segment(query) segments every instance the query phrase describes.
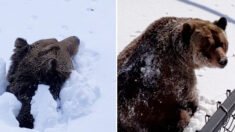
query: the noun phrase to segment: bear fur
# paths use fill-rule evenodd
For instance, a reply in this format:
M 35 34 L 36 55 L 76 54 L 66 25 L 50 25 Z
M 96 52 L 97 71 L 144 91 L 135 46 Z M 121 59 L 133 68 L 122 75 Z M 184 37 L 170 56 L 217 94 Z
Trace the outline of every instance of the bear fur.
M 208 67 L 218 67 L 223 68 L 227 63 L 226 53 L 228 48 L 228 44 L 225 32 L 227 21 L 225 18 L 221 18 L 213 23 L 199 19 L 187 18 L 165 17 L 154 22 L 138 37 L 129 44 L 118 56 L 118 132 L 134 132 L 138 131 L 143 132 L 181 132 L 187 125 L 191 116 L 192 116 L 197 109 L 198 104 L 196 88 L 195 89 L 196 82 L 195 69 L 207 66 Z
M 62 86 L 65 81 L 69 76 L 73 68 L 72 61 L 72 57 L 77 53 L 79 44 L 79 40 L 76 36 L 72 36 L 59 42 L 55 39 L 48 39 L 40 40 L 30 45 L 24 39 L 20 38 L 16 39 L 14 53 L 11 58 L 12 62 L 7 77 L 9 84 L 7 87 L 7 92 L 13 93 L 22 104 L 21 109 L 17 117 L 20 127 L 32 128 L 34 127 L 33 123 L 34 121 L 33 117 L 30 112 L 31 108 L 30 101 L 31 103 L 32 98 L 35 94 L 38 84 L 45 84 L 50 86 L 49 89 L 54 99 L 59 99 L 59 94 Z

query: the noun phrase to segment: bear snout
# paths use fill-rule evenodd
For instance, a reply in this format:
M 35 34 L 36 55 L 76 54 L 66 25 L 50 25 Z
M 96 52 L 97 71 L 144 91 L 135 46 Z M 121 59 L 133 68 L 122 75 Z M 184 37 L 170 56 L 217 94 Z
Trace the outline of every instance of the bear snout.
M 224 68 L 226 65 L 228 61 L 227 58 L 222 58 L 217 62 L 219 63 L 221 68 Z
M 76 36 L 72 36 L 70 37 L 69 37 L 63 40 L 64 42 L 77 44 L 78 46 L 80 43 L 80 39 Z
M 218 63 L 220 68 L 224 68 L 226 65 L 228 61 L 226 55 L 226 51 L 221 47 L 217 47 L 219 48 L 216 48 L 215 52 L 215 56 L 218 56 L 216 57 L 217 59 L 217 63 Z
M 71 36 L 71 40 L 72 39 L 77 42 L 78 46 L 80 43 L 80 39 L 76 36 Z
M 80 42 L 79 38 L 75 36 L 70 36 L 72 37 L 69 37 L 65 39 L 60 42 L 61 43 L 63 48 L 67 50 L 71 57 L 75 55 L 78 51 L 78 48 L 80 44 Z

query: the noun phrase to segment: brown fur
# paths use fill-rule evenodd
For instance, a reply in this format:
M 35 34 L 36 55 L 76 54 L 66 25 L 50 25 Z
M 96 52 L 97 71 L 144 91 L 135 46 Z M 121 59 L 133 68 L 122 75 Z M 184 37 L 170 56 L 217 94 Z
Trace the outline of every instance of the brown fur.
M 77 53 L 79 43 L 79 39 L 76 37 L 70 37 L 60 42 L 55 39 L 48 39 L 40 40 L 30 45 L 24 39 L 20 38 L 16 39 L 14 53 L 11 58 L 12 63 L 8 72 L 7 78 L 9 82 L 7 89 L 7 91 L 13 93 L 22 104 L 22 107 L 17 118 L 21 127 L 33 128 L 33 124 L 34 120 L 30 112 L 31 107 L 30 104 L 31 100 L 34 95 L 37 88 L 38 84 L 45 84 L 50 86 L 50 91 L 54 99 L 58 99 L 60 91 L 62 86 L 65 81 L 69 76 L 73 67 L 71 58 Z
M 146 31 L 129 44 L 118 56 L 118 132 L 130 132 L 141 131 L 145 132 L 166 131 L 174 132 L 183 131 L 183 129 L 188 123 L 191 116 L 193 115 L 197 108 L 197 94 L 195 88 L 196 82 L 195 69 L 206 66 L 211 67 L 223 67 L 227 64 L 226 54 L 228 46 L 226 37 L 224 31 L 227 23 L 225 18 L 221 18 L 220 20 L 213 23 L 199 19 L 167 17 L 156 21 L 147 28 Z

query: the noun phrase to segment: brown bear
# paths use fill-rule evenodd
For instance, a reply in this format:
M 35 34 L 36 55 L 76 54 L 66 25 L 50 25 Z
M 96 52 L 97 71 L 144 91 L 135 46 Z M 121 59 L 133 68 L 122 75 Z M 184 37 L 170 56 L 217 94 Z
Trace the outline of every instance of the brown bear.
M 16 39 L 14 53 L 11 58 L 12 62 L 7 77 L 9 84 L 7 87 L 7 92 L 13 93 L 22 104 L 21 109 L 17 117 L 20 127 L 32 128 L 34 127 L 33 123 L 34 121 L 33 117 L 30 113 L 31 107 L 30 103 L 37 89 L 38 84 L 45 84 L 50 86 L 49 90 L 53 96 L 54 100 L 59 99 L 59 94 L 62 86 L 65 81 L 69 76 L 73 68 L 72 61 L 72 57 L 77 53 L 79 44 L 79 40 L 76 36 L 72 36 L 59 42 L 55 39 L 48 39 L 40 40 L 30 45 L 24 39 L 20 38 Z
M 195 69 L 200 68 L 205 66 L 210 67 L 218 67 L 223 68 L 227 63 L 226 53 L 228 49 L 228 44 L 225 32 L 225 29 L 228 21 L 223 17 L 213 23 L 204 20 L 191 18 L 164 17 L 154 22 L 138 37 L 129 44 L 118 56 L 118 132 L 125 132 L 181 132 L 188 123 L 190 118 L 196 110 L 198 105 L 196 89 L 195 87 L 196 83 Z

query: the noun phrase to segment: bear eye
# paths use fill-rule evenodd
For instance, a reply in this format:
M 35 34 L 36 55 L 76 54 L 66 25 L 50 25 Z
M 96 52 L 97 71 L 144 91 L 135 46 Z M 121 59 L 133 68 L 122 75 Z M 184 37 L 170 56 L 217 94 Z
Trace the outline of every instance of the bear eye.
M 222 43 L 218 43 L 214 46 L 216 47 L 214 48 L 223 47 L 224 44 Z
M 45 55 L 49 53 L 50 52 L 55 52 L 55 54 L 57 50 L 58 52 L 59 48 L 58 46 L 53 46 L 55 47 L 52 47 L 49 49 L 42 51 L 38 53 L 38 57 L 44 56 Z

